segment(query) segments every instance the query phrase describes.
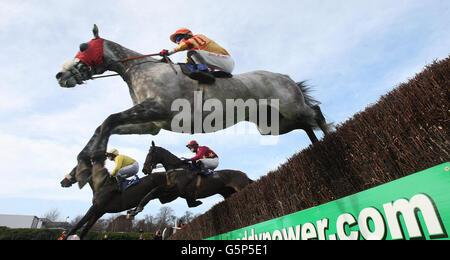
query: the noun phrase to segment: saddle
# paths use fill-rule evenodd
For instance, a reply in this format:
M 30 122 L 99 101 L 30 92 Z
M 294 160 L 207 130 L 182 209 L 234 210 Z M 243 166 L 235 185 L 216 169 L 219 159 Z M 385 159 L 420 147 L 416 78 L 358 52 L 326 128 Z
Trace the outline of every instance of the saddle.
M 198 176 L 203 177 L 207 177 L 209 175 L 214 174 L 214 171 L 210 169 L 201 169 L 203 168 L 199 165 L 195 163 L 191 162 L 190 161 L 187 165 L 188 169 L 195 173 L 197 173 Z
M 178 63 L 181 69 L 184 74 L 192 79 L 199 81 L 199 83 L 208 84 L 212 84 L 214 83 L 216 78 L 230 78 L 234 77 L 230 73 L 223 71 L 218 71 L 216 70 L 208 72 L 208 67 L 205 65 L 196 65 L 200 68 L 197 69 L 196 70 L 192 64 L 182 63 Z
M 129 180 L 125 179 L 121 181 L 117 180 L 118 182 L 118 186 L 120 191 L 128 190 L 131 187 L 137 185 L 142 182 L 141 181 L 139 177 L 138 176 L 138 175 L 135 175 L 133 179 Z

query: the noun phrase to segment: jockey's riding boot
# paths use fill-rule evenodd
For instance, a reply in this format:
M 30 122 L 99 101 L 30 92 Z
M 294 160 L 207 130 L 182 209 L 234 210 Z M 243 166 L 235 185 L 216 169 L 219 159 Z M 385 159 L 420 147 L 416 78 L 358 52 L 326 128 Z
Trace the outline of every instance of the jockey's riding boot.
M 201 165 L 200 162 L 196 161 L 197 162 L 191 162 L 190 166 L 191 170 L 195 172 L 196 173 L 198 173 L 202 171 Z
M 121 176 L 117 175 L 116 177 L 118 188 L 118 190 L 121 194 L 123 190 L 123 180 Z
M 207 84 L 213 84 L 215 81 L 215 77 L 207 70 L 198 70 L 196 71 L 191 73 L 190 77 L 193 79 L 197 80 L 200 82 L 198 83 Z
M 206 84 L 212 84 L 215 82 L 215 78 L 210 72 L 207 65 L 203 64 L 199 64 L 191 63 L 187 65 L 191 71 L 189 75 L 189 77 L 195 80 L 197 80 L 201 83 Z
M 208 174 L 210 174 L 206 171 L 208 170 L 199 170 L 201 171 L 197 171 L 197 175 L 201 177 L 207 177 Z
M 198 172 L 197 171 L 197 175 L 201 176 L 202 177 L 206 177 L 206 173 L 202 171 Z
M 212 70 L 211 75 L 212 73 L 215 78 L 231 78 L 234 76 L 231 73 L 223 71 L 213 71 Z

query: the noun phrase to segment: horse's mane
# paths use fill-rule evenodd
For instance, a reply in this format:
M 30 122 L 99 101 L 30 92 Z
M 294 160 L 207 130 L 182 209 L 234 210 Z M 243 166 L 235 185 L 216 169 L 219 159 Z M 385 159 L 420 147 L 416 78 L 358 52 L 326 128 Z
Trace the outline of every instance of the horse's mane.
M 157 149 L 157 152 L 163 152 L 165 157 L 169 157 L 170 160 L 175 160 L 180 161 L 180 159 L 175 155 L 166 149 L 158 146 L 154 146 L 155 149 Z
M 165 175 L 166 177 L 166 172 L 154 172 L 156 173 L 152 173 L 141 178 L 142 183 L 143 182 L 147 180 L 147 179 L 154 180 L 153 178 L 157 177 L 166 179 Z

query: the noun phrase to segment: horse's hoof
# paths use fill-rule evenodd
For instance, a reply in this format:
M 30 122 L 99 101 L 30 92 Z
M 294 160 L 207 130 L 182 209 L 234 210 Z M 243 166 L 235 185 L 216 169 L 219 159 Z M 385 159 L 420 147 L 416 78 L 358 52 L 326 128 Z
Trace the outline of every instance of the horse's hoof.
M 139 207 L 136 208 L 132 210 L 127 211 L 127 219 L 134 219 L 135 216 L 141 212 L 142 212 L 143 209 Z
M 193 208 L 198 206 L 202 204 L 202 202 L 197 200 L 196 201 L 192 201 L 188 202 L 188 206 L 191 208 Z
M 68 188 L 72 186 L 72 182 L 71 184 L 70 180 L 66 179 L 63 179 L 60 183 L 62 188 Z

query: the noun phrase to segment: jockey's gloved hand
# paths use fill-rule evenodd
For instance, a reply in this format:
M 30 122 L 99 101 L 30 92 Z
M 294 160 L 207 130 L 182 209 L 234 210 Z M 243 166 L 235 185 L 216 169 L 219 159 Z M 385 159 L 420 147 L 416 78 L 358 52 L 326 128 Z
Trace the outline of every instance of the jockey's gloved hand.
M 185 163 L 189 163 L 189 159 L 185 158 L 181 158 L 181 160 Z
M 171 54 L 168 50 L 164 49 L 160 52 L 160 54 L 158 55 L 165 57 L 170 55 Z

